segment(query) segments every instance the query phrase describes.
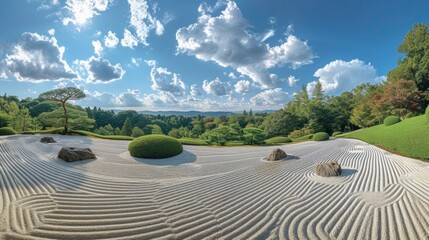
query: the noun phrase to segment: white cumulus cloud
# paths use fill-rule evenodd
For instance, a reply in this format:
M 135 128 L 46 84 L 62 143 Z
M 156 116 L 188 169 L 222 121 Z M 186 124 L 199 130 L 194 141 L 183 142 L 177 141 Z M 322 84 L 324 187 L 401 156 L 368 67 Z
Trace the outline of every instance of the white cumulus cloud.
M 86 70 L 87 74 L 86 83 L 110 83 L 122 79 L 123 75 L 125 74 L 125 70 L 121 66 L 120 64 L 113 65 L 106 59 L 100 57 L 96 57 L 92 56 L 87 60 L 80 61 L 79 64 Z
M 185 27 L 178 29 L 176 33 L 177 47 L 178 52 L 185 53 L 204 61 L 212 61 L 223 67 L 231 67 L 237 70 L 241 74 L 248 76 L 252 80 L 264 88 L 268 88 L 276 86 L 280 79 L 277 75 L 268 73 L 268 69 L 286 64 L 290 64 L 291 67 L 296 68 L 302 65 L 311 63 L 314 56 L 309 44 L 290 34 L 281 45 L 272 47 L 262 41 L 270 37 L 274 34 L 274 30 L 265 34 L 262 38 L 249 33 L 248 28 L 250 27 L 247 20 L 243 16 L 236 3 L 232 1 L 228 1 L 225 10 L 218 16 L 210 16 L 202 5 L 199 8 L 200 15 L 197 22 Z
M 121 45 L 124 47 L 128 47 L 132 49 L 138 45 L 138 40 L 128 29 L 124 29 L 124 36 L 121 40 Z
M 296 83 L 300 80 L 298 79 L 294 76 L 289 76 L 287 82 L 288 80 L 288 84 L 291 88 L 292 87 L 296 85 Z
M 49 37 L 33 33 L 25 32 L 21 37 L 19 42 L 15 45 L 13 47 L 10 53 L 6 55 L 5 61 L 7 70 L 19 81 L 38 82 L 52 80 L 61 80 L 78 78 L 78 75 L 69 66 L 63 58 L 65 47 L 59 46 L 55 37 Z
M 164 27 L 160 21 L 154 16 L 149 12 L 149 8 L 147 0 L 128 0 L 130 7 L 130 23 L 135 30 L 138 40 L 144 45 L 149 45 L 147 41 L 150 31 L 155 31 L 155 34 L 162 35 L 164 31 Z
M 101 42 L 97 40 L 93 41 L 92 40 L 92 44 L 94 49 L 94 53 L 98 56 L 100 56 L 103 50 L 103 48 Z
M 99 15 L 101 11 L 102 13 L 108 9 L 109 2 L 111 2 L 114 0 L 67 0 L 65 4 L 65 8 L 68 12 L 70 16 L 62 19 L 62 23 L 67 26 L 69 23 L 73 24 L 77 26 L 81 25 L 91 20 L 94 16 Z
M 107 35 L 104 38 L 104 45 L 109 48 L 115 48 L 119 42 L 119 40 L 116 36 L 116 34 L 110 31 L 109 31 Z
M 203 82 L 203 90 L 208 94 L 212 94 L 217 96 L 221 96 L 230 95 L 232 91 L 232 88 L 230 83 L 228 82 L 222 82 L 219 78 L 215 78 L 217 79 L 211 81 L 205 80 Z
M 192 97 L 199 96 L 203 95 L 202 94 L 202 93 L 198 85 L 199 84 L 194 84 L 190 86 L 190 93 Z
M 249 100 L 256 106 L 266 105 L 269 106 L 280 106 L 278 107 L 285 105 L 290 99 L 290 97 L 288 93 L 284 91 L 280 88 L 277 88 L 273 89 L 269 89 L 262 92 L 256 95 Z
M 251 85 L 250 81 L 246 80 L 240 80 L 233 86 L 235 87 L 235 91 L 238 93 L 245 93 L 249 91 L 250 89 L 250 85 Z
M 348 62 L 341 60 L 336 60 L 331 62 L 323 67 L 318 69 L 313 75 L 319 79 L 313 82 L 309 83 L 307 88 L 311 92 L 315 85 L 317 81 L 320 81 L 323 90 L 328 93 L 338 93 L 351 90 L 358 85 L 364 83 L 377 83 L 383 80 L 383 76 L 378 76 L 375 68 L 369 63 L 368 64 L 358 59 L 355 59 Z
M 157 67 L 156 64 L 157 64 L 155 60 L 149 60 L 145 62 L 152 67 L 150 74 L 152 83 L 152 89 L 154 90 L 166 92 L 173 94 L 175 96 L 183 96 L 185 92 L 186 88 L 185 83 L 181 79 L 181 75 L 176 73 L 170 72 L 167 68 Z

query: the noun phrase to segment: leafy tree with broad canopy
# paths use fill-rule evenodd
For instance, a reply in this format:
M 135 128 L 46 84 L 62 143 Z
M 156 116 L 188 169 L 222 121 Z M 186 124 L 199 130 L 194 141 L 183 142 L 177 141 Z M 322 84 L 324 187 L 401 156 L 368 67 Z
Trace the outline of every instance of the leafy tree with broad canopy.
M 64 133 L 67 134 L 68 132 L 68 124 L 69 118 L 66 106 L 67 101 L 72 100 L 77 100 L 85 98 L 85 93 L 80 89 L 72 87 L 65 87 L 67 88 L 62 88 L 56 89 L 43 93 L 38 97 L 41 99 L 46 100 L 50 100 L 58 102 L 60 102 L 63 110 L 64 118 Z

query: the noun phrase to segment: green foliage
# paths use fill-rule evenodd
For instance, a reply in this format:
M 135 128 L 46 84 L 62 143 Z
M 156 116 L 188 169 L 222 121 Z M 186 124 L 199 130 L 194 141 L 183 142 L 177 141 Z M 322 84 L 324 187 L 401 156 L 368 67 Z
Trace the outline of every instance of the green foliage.
M 11 120 L 9 115 L 4 113 L 5 114 L 1 114 L 0 112 L 0 127 L 5 127 L 9 125 L 10 120 Z
M 68 119 L 67 122 L 68 128 L 75 130 L 91 130 L 94 126 L 95 120 L 88 117 L 87 112 L 78 107 L 74 106 L 66 106 Z M 61 107 L 51 112 L 43 113 L 39 115 L 38 119 L 44 128 L 53 127 L 57 128 L 58 127 L 64 127 L 64 120 L 65 116 Z
M 411 80 L 415 81 L 419 90 L 425 92 L 429 90 L 429 64 L 428 66 L 429 58 L 429 33 L 428 24 L 419 24 L 414 25 L 412 30 L 408 32 L 403 41 L 398 48 L 398 52 L 405 54 L 405 56 L 399 63 L 397 68 L 388 73 L 387 78 L 389 82 L 395 82 L 401 79 Z
M 340 131 L 336 131 L 331 135 L 334 137 L 341 134 L 343 133 Z
M 329 140 L 329 138 L 330 138 L 328 133 L 324 132 L 318 132 L 314 134 L 312 138 L 312 140 L 317 141 L 322 141 Z
M 429 141 L 429 123 L 424 115 L 416 117 L 410 118 L 388 127 L 383 124 L 347 134 L 341 135 L 341 137 L 352 138 L 362 140 L 371 144 L 376 144 L 409 157 L 429 159 L 429 149 L 427 145 Z
M 384 121 L 384 125 L 387 126 L 389 126 L 400 122 L 401 121 L 399 117 L 397 116 L 388 116 L 390 117 L 386 117 Z
M 290 138 L 281 136 L 277 136 L 279 137 L 275 137 L 265 140 L 266 145 L 267 144 L 276 144 L 289 143 L 293 141 Z
M 131 155 L 135 157 L 146 158 L 166 158 L 178 155 L 183 151 L 183 147 L 181 143 L 177 139 L 170 137 L 162 135 L 150 135 L 146 136 L 143 136 L 135 139 L 129 144 L 128 149 Z
M 190 138 L 181 138 L 177 140 L 184 145 L 207 145 L 209 144 L 205 141 L 200 139 Z
M 297 138 L 292 138 L 290 139 L 294 142 L 299 142 L 308 141 L 312 139 L 314 134 L 307 134 L 309 135 L 305 135 Z
M 131 121 L 129 117 L 127 117 L 123 125 L 121 130 L 122 134 L 127 136 L 131 136 L 133 127 L 132 128 L 132 124 Z
M 280 110 L 267 116 L 264 122 L 264 131 L 267 137 L 280 136 L 287 136 L 288 134 L 296 129 L 299 129 L 303 127 L 306 120 L 299 116 L 290 112 L 284 110 Z
M 246 128 L 244 128 L 244 139 L 246 144 L 251 144 L 249 145 L 256 144 L 260 144 L 264 143 L 265 135 L 263 130 L 258 128 L 250 127 Z
M 69 129 L 68 130 L 69 124 L 69 113 L 68 113 L 66 105 L 67 101 L 72 100 L 77 100 L 81 99 L 85 97 L 85 93 L 80 89 L 72 87 L 65 87 L 67 88 L 62 88 L 56 89 L 43 93 L 39 96 L 40 99 L 45 100 L 50 100 L 58 102 L 60 102 L 63 110 L 64 118 L 64 132 L 67 133 Z M 84 124 L 86 119 L 79 119 L 77 124 Z
M 142 136 L 146 135 L 145 134 L 143 130 L 138 127 L 134 127 L 132 130 L 131 136 L 135 138 Z
M 302 128 L 304 129 L 296 130 L 295 130 L 288 135 L 289 138 L 299 138 L 305 136 L 311 135 L 315 133 L 315 130 L 306 128 Z
M 86 131 L 80 130 L 70 130 L 70 132 L 76 134 L 85 136 L 89 137 L 93 137 L 97 138 L 115 140 L 133 140 L 134 138 L 129 136 L 117 135 L 101 135 L 94 133 Z
M 16 133 L 17 132 L 13 129 L 9 127 L 2 127 L 4 128 L 0 128 L 0 135 L 15 135 Z

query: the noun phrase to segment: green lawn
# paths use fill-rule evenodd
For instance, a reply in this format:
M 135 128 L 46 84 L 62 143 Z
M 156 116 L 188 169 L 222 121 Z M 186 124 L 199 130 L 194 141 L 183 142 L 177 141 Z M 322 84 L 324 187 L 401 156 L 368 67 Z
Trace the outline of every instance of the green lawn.
M 118 140 L 133 140 L 134 138 L 130 136 L 114 135 L 101 135 L 94 133 L 86 131 L 80 130 L 70 130 L 71 133 L 73 133 L 85 136 L 99 138 L 103 139 Z
M 407 119 L 393 125 L 387 126 L 383 124 L 349 133 L 338 136 L 336 137 L 359 139 L 369 143 L 377 145 L 405 156 L 424 159 L 429 159 L 429 124 L 424 115 Z

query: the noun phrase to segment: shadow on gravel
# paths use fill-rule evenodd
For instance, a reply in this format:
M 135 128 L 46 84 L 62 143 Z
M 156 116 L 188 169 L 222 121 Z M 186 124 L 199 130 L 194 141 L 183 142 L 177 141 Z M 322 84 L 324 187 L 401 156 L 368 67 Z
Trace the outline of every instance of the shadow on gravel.
M 358 170 L 354 169 L 342 169 L 341 172 L 341 176 L 345 177 L 350 176 L 358 172 Z
M 197 158 L 196 155 L 186 150 L 182 150 L 184 151 L 180 154 L 176 156 L 168 158 L 160 159 L 149 159 L 134 157 L 130 157 L 137 162 L 138 162 L 155 166 L 177 166 L 177 165 L 193 163 L 195 162 Z

